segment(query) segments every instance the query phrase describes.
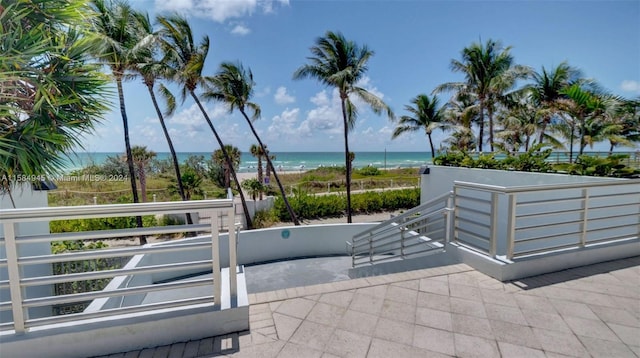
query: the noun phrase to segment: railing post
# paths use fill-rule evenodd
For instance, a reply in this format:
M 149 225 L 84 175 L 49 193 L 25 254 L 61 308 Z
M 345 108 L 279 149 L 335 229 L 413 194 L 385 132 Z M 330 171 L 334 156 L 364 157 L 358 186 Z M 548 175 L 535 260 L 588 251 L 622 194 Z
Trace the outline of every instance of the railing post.
M 511 192 L 508 196 L 508 212 L 507 235 L 506 239 L 507 241 L 507 259 L 510 260 L 512 259 L 514 254 L 515 236 L 516 214 L 516 195 Z
M 373 236 L 373 232 L 372 234 L 370 231 L 368 240 L 369 244 L 369 256 L 370 264 L 373 264 L 373 240 L 372 242 Z
M 232 220 L 229 225 L 229 233 L 228 237 L 229 243 L 229 266 L 230 296 L 232 307 L 237 306 L 237 253 L 236 251 L 237 239 L 235 227 L 235 224 Z M 235 212 L 235 208 L 233 205 L 229 212 L 230 214 Z
M 406 218 L 404 218 L 401 226 L 399 226 L 401 239 L 400 242 L 400 253 L 401 257 L 404 257 L 405 236 L 405 232 L 407 229 L 404 224 L 405 221 L 406 223 Z
M 491 257 L 495 257 L 497 249 L 497 240 L 498 218 L 498 201 L 499 197 L 497 192 L 491 192 L 491 215 L 490 240 L 490 244 L 489 253 Z
M 453 215 L 452 219 L 453 225 L 451 234 L 452 236 L 451 238 L 453 242 L 457 242 L 457 232 L 456 230 L 458 226 L 458 219 L 457 221 L 458 213 L 458 200 L 457 193 L 458 189 L 454 184 L 453 193 Z
M 25 332 L 25 321 L 28 315 L 28 311 L 24 309 L 22 305 L 23 299 L 23 294 L 20 282 L 20 270 L 18 264 L 18 254 L 15 231 L 16 227 L 16 223 L 12 221 L 4 222 L 4 235 L 7 264 L 12 311 L 14 324 L 14 329 L 16 333 L 20 334 Z
M 453 204 L 453 190 L 450 195 L 448 197 L 446 203 L 447 210 L 445 210 L 445 243 L 449 243 L 451 239 L 453 226 L 452 221 L 453 217 L 452 217 L 451 213 L 454 209 Z
M 583 203 L 583 211 L 582 216 L 583 214 L 582 230 L 579 247 L 584 247 L 586 244 L 586 240 L 588 225 L 588 217 L 589 197 L 589 193 L 587 188 L 582 189 Z
M 220 256 L 219 233 L 219 229 L 218 216 L 219 212 L 216 210 L 212 210 L 210 215 L 211 219 L 212 261 L 212 272 L 214 296 L 214 305 L 220 309 L 222 301 L 221 298 L 221 279 Z

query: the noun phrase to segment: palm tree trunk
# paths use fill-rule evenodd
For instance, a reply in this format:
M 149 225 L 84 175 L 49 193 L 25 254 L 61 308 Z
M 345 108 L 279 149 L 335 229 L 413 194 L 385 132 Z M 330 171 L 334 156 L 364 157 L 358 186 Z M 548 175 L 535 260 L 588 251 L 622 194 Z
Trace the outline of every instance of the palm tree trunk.
M 428 138 L 430 146 L 431 152 L 432 161 L 435 157 L 435 151 L 432 139 L 431 133 L 427 133 Z
M 258 180 L 262 185 L 263 183 L 263 174 L 262 159 L 262 155 L 260 152 L 257 159 L 257 161 L 258 169 L 257 167 L 258 173 Z M 260 190 L 259 197 L 260 200 L 263 200 L 263 190 Z M 268 173 L 268 166 L 267 169 L 267 176 L 269 176 Z
M 146 183 L 146 174 L 143 167 L 139 167 L 139 178 L 141 190 L 141 196 L 142 202 L 147 202 Z
M 349 153 L 348 136 L 348 124 L 347 120 L 346 111 L 345 99 L 341 93 L 341 105 L 343 117 L 344 133 L 345 154 L 346 172 L 345 178 L 346 186 L 346 197 L 347 201 L 346 205 L 347 217 L 347 223 L 352 223 L 351 200 L 351 162 Z
M 124 136 L 127 161 L 133 198 L 133 203 L 139 203 L 139 200 L 135 176 L 135 172 L 129 136 L 128 120 L 126 112 L 125 105 L 122 83 L 122 73 L 114 73 L 116 81 L 118 93 L 121 114 L 123 122 Z M 143 227 L 141 216 L 136 216 L 136 223 L 139 228 Z M 147 241 L 145 236 L 140 236 L 139 241 L 140 245 L 145 245 Z
M 148 89 L 155 109 L 162 128 L 163 132 L 168 144 L 173 164 L 177 182 L 178 192 L 182 200 L 183 201 L 187 201 L 185 194 L 178 162 L 176 152 L 164 121 L 164 118 L 157 102 L 153 88 L 153 84 L 147 84 Z M 193 224 L 192 218 L 190 213 L 186 213 L 186 218 L 187 224 Z
M 575 129 L 573 125 L 569 127 L 571 132 L 570 135 L 570 141 L 569 146 L 570 144 L 569 157 L 569 163 L 573 163 L 573 149 L 574 133 Z
M 538 144 L 543 142 L 547 126 L 550 121 L 550 117 L 546 116 L 545 116 L 542 122 L 540 132 Z
M 483 146 L 484 126 L 484 108 L 485 104 L 483 98 L 478 101 L 480 102 L 479 119 L 479 125 L 478 146 L 478 151 L 481 152 L 483 151 Z
M 493 133 L 494 129 L 493 116 L 493 111 L 491 106 L 488 106 L 488 110 L 489 130 L 489 139 L 490 149 L 492 153 L 494 150 L 494 140 Z
M 190 93 L 192 97 L 200 109 L 203 115 L 214 135 L 218 143 L 225 158 L 226 163 L 230 166 L 230 172 L 236 184 L 240 196 L 245 218 L 247 225 L 247 229 L 252 229 L 253 225 L 242 189 L 231 160 L 225 148 L 223 143 L 204 108 L 193 90 L 191 90 Z M 229 230 L 234 230 L 231 226 Z
M 262 150 L 265 155 L 267 162 L 267 173 L 269 170 L 273 171 L 274 177 L 282 195 L 283 200 L 291 218 L 295 226 L 301 225 L 297 218 L 288 200 L 284 189 L 276 172 L 272 162 L 265 147 L 246 113 L 244 109 L 240 108 L 240 112 L 242 113 L 250 127 L 251 130 L 259 144 Z

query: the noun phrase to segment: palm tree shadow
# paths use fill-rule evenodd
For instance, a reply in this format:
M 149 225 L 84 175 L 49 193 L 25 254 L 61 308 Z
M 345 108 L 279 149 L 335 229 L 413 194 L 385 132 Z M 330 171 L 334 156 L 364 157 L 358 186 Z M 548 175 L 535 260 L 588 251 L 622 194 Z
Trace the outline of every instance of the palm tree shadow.
M 517 287 L 523 290 L 529 290 L 580 279 L 594 276 L 628 268 L 640 266 L 640 256 L 635 256 L 629 258 L 621 259 L 573 268 L 541 275 L 524 278 L 508 282 L 508 283 Z

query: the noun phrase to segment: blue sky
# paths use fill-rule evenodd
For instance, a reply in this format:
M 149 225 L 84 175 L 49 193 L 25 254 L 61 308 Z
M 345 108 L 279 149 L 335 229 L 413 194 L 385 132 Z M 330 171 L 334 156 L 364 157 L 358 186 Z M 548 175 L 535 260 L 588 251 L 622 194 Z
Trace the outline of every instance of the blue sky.
M 212 42 L 204 73 L 212 76 L 222 61 L 240 61 L 253 71 L 256 88 L 254 101 L 262 107 L 262 116 L 255 124 L 259 134 L 272 151 L 343 151 L 341 112 L 336 93 L 313 80 L 292 80 L 292 73 L 306 62 L 315 39 L 329 30 L 342 32 L 347 38 L 368 46 L 376 53 L 370 61 L 368 74 L 362 85 L 382 97 L 399 116 L 404 114 L 403 108 L 416 94 L 429 93 L 440 83 L 463 80 L 461 75 L 450 71 L 450 59 L 459 59 L 461 50 L 472 43 L 493 38 L 512 48 L 516 63 L 530 66 L 537 70 L 554 67 L 563 61 L 581 69 L 586 77 L 596 79 L 602 86 L 615 94 L 630 98 L 640 96 L 640 1 L 425 1 L 223 0 L 129 0 L 135 8 L 148 10 L 151 16 L 166 11 L 178 11 L 188 15 L 197 39 L 207 34 Z M 418 133 L 391 140 L 394 124 L 385 117 L 374 115 L 362 106 L 356 127 L 350 134 L 351 150 L 359 151 L 428 151 L 426 135 Z M 139 80 L 131 80 L 124 87 L 132 145 L 145 145 L 154 151 L 165 152 L 168 148 L 147 91 Z M 209 152 L 218 147 L 206 123 L 192 101 L 187 100 L 167 121 L 177 152 Z M 209 113 L 225 144 L 234 144 L 245 152 L 255 141 L 240 113 L 229 114 L 223 104 L 205 103 Z M 124 143 L 121 116 L 114 95 L 113 108 L 94 134 L 84 138 L 85 150 L 92 152 L 124 152 Z M 437 147 L 445 135 L 437 132 L 434 139 Z M 450 95 L 443 94 L 440 101 L 445 102 Z M 606 149 L 605 144 L 594 149 Z

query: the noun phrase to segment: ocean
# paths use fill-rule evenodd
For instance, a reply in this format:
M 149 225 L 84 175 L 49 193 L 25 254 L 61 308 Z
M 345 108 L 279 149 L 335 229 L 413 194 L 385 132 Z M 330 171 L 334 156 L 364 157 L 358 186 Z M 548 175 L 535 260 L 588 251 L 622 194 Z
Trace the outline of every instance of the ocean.
M 275 156 L 274 165 L 278 170 L 287 171 L 293 171 L 314 169 L 320 167 L 345 166 L 344 152 L 272 152 Z M 368 166 L 372 166 L 382 169 L 417 167 L 431 163 L 431 153 L 424 152 L 355 152 L 355 158 L 353 164 L 354 168 L 360 168 Z M 74 155 L 67 161 L 66 172 L 70 172 L 94 164 L 99 165 L 105 162 L 108 156 L 118 156 L 123 154 L 113 152 L 109 153 L 101 152 L 95 153 L 81 152 Z M 257 172 L 257 159 L 249 153 L 242 153 L 239 172 Z M 199 155 L 204 156 L 205 160 L 210 160 L 211 152 L 186 152 L 184 153 L 177 153 L 179 162 L 184 162 L 190 155 Z M 159 152 L 155 158 L 161 160 L 170 158 L 170 152 Z

